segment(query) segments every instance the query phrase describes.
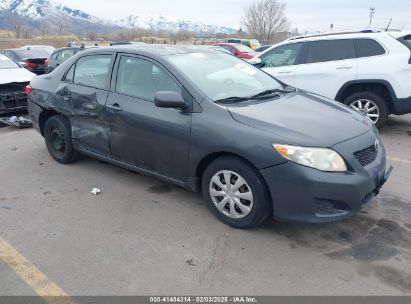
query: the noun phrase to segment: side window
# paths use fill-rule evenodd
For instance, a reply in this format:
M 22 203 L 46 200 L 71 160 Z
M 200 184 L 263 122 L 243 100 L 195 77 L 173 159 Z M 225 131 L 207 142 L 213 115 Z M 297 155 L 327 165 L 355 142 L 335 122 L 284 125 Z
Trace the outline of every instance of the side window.
M 303 43 L 292 43 L 275 48 L 261 56 L 260 60 L 261 59 L 264 64 L 264 67 L 275 67 L 288 66 L 297 64 L 297 59 L 301 49 Z
M 61 52 L 57 52 L 55 53 L 51 56 L 54 61 L 58 61 L 60 53 Z
M 382 55 L 386 53 L 384 48 L 376 41 L 372 39 L 354 39 L 354 43 L 357 55 L 358 58 Z
M 69 82 L 73 82 L 75 66 L 75 64 L 73 64 L 70 68 L 68 72 L 66 74 L 63 79 L 63 81 Z
M 119 64 L 116 83 L 116 92 L 122 94 L 146 100 L 153 101 L 155 93 L 161 91 L 173 91 L 182 94 L 182 88 L 160 67 L 150 61 L 134 57 L 122 56 Z
M 86 56 L 79 59 L 76 64 L 74 76 L 74 83 L 91 87 L 102 89 L 106 89 L 106 82 L 112 58 L 112 55 L 93 55 L 89 56 Z
M 314 63 L 334 61 L 356 58 L 356 55 L 354 47 L 353 41 L 349 39 L 343 39 L 339 40 L 326 40 L 320 41 L 306 42 L 306 47 L 303 58 L 303 63 Z
M 74 49 L 64 49 L 66 50 L 62 50 L 60 55 L 59 58 L 59 62 L 63 62 L 68 59 L 74 55 Z

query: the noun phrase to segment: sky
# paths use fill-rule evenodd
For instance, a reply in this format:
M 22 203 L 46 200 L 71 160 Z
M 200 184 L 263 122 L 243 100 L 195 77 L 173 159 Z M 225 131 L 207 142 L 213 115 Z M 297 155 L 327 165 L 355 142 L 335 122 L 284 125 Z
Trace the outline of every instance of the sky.
M 369 22 L 369 7 L 376 7 L 372 27 L 384 28 L 388 25 L 390 18 L 394 18 L 390 27 L 400 29 L 411 29 L 411 0 L 347 0 L 343 1 L 333 0 L 283 0 L 287 6 L 286 13 L 292 28 L 297 28 L 302 33 L 306 31 L 312 32 L 328 30 L 333 23 L 335 30 L 357 29 L 367 27 Z M 194 21 L 198 21 L 208 24 L 237 28 L 241 25 L 241 21 L 245 7 L 254 0 L 154 0 L 148 1 L 138 0 L 54 0 L 75 9 L 80 9 L 90 14 L 107 19 L 115 20 L 123 18 L 129 15 L 159 14 L 170 15 Z

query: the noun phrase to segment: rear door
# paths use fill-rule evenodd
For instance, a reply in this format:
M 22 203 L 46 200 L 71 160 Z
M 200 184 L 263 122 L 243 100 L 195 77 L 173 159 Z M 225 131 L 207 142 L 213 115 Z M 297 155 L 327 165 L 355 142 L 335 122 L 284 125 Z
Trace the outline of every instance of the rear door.
M 335 98 L 340 88 L 347 82 L 357 79 L 358 62 L 355 51 L 354 44 L 352 39 L 338 39 L 336 40 L 325 40 L 305 42 L 300 65 L 298 65 L 295 71 L 295 78 L 294 86 L 298 88 L 324 96 L 333 99 Z
M 191 111 L 183 111 L 179 109 L 155 107 L 154 101 L 154 93 L 161 91 L 173 91 L 181 94 L 188 103 L 192 103 L 191 96 L 164 67 L 148 58 L 125 54 L 120 56 L 119 55 L 114 70 L 118 72 L 112 82 L 112 90 L 109 94 L 107 102 L 107 108 L 112 111 L 107 120 L 110 126 L 110 146 L 113 157 L 122 162 L 181 181 L 185 181 L 187 177 L 189 144 L 191 120 Z
M 259 57 L 262 62 L 262 69 L 266 72 L 272 75 L 276 78 L 285 83 L 292 86 L 294 85 L 294 76 L 296 68 L 299 62 L 300 54 L 302 47 L 303 43 L 289 43 L 291 44 L 282 45 L 272 49 Z
M 112 54 L 98 54 L 80 57 L 72 66 L 66 74 L 56 93 L 57 96 L 62 99 L 62 103 L 67 105 L 67 110 L 72 128 L 72 137 L 85 149 L 102 155 L 109 156 L 110 152 L 108 141 L 109 128 L 105 118 L 105 104 L 108 94 L 108 90 L 112 68 L 114 55 Z

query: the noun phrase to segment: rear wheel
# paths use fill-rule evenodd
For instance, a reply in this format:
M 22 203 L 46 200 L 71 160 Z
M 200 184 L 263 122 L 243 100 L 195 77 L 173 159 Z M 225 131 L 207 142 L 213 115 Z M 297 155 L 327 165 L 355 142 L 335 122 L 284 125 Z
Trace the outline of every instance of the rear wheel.
M 203 175 L 202 182 L 202 189 L 203 195 L 211 211 L 223 222 L 235 228 L 248 228 L 256 226 L 260 224 L 270 215 L 272 209 L 272 205 L 265 182 L 256 169 L 246 162 L 240 159 L 232 157 L 222 157 L 212 162 L 206 169 Z
M 57 161 L 61 163 L 66 164 L 73 162 L 77 160 L 79 156 L 78 152 L 74 150 L 72 143 L 71 136 L 71 130 L 70 123 L 67 118 L 61 115 L 58 115 L 49 117 L 45 124 L 44 131 L 44 135 L 47 148 L 52 157 Z
M 385 124 L 388 118 L 388 107 L 384 99 L 375 93 L 371 92 L 361 92 L 359 93 L 355 93 L 349 96 L 344 102 L 347 105 L 365 116 L 379 128 Z

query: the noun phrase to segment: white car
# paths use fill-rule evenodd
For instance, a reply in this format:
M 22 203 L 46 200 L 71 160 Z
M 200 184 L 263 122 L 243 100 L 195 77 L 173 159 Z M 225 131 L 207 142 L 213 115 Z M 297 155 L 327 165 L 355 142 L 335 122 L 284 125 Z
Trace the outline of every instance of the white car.
M 27 109 L 27 97 L 25 91 L 26 86 L 36 74 L 33 73 L 24 68 L 3 54 L 0 54 L 0 114 L 9 113 L 25 110 Z
M 411 32 L 388 32 L 376 30 L 364 30 L 356 32 L 333 33 L 318 35 L 291 38 L 279 44 L 273 46 L 249 61 L 251 63 L 260 67 L 268 73 L 287 84 L 308 91 L 342 102 L 365 115 L 379 127 L 385 124 L 389 114 L 401 115 L 411 112 Z

